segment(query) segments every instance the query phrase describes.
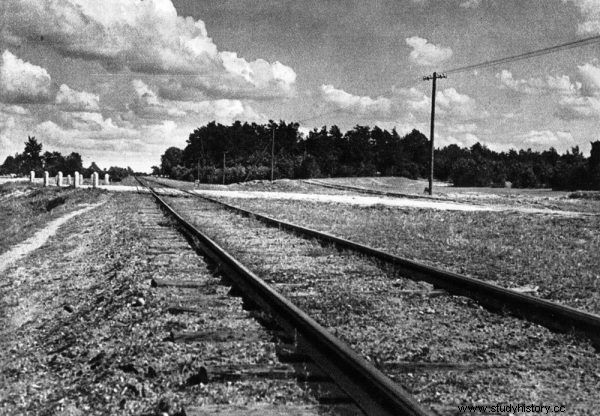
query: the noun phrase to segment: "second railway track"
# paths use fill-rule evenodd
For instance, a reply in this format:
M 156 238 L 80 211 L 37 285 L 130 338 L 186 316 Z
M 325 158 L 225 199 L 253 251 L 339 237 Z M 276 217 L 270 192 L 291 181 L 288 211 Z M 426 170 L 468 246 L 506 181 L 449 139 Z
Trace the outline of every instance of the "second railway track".
M 264 225 L 255 219 L 245 218 L 227 211 L 208 201 L 195 198 L 164 197 L 182 216 L 217 240 L 253 271 L 264 278 L 333 333 L 345 341 L 418 399 L 432 408 L 438 414 L 457 414 L 459 405 L 478 403 L 542 401 L 549 403 L 574 403 L 568 414 L 586 414 L 598 404 L 596 392 L 600 384 L 596 352 L 588 343 L 509 316 L 493 314 L 462 297 L 446 296 L 428 284 L 403 279 L 395 270 L 372 260 L 328 247 Z

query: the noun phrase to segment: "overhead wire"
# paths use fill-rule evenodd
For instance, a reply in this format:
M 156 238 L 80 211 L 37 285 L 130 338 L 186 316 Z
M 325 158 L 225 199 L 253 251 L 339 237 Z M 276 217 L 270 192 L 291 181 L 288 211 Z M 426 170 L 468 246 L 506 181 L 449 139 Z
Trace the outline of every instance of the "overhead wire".
M 474 64 L 448 69 L 450 70 L 440 71 L 440 74 L 455 74 L 463 72 L 491 67 L 523 60 L 530 59 L 536 57 L 581 47 L 597 43 L 600 43 L 600 35 L 589 37 L 568 42 L 561 44 L 530 51 L 519 54 L 501 58 L 489 60 Z M 348 109 L 346 108 L 339 108 L 337 109 L 315 114 L 309 117 L 299 120 L 298 123 L 301 123 L 329 115 L 339 113 Z
M 447 74 L 454 74 L 467 71 L 495 66 L 507 63 L 523 60 L 554 53 L 570 49 L 581 47 L 600 42 L 600 35 L 590 37 L 569 42 L 558 45 L 552 46 L 507 57 L 485 61 L 480 63 L 468 65 L 461 67 L 454 68 L 440 72 Z

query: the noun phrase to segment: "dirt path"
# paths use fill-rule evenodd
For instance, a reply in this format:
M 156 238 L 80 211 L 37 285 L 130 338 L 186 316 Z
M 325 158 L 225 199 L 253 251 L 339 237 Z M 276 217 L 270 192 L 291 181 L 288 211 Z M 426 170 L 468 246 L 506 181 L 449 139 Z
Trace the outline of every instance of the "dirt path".
M 22 243 L 17 245 L 11 250 L 0 255 L 0 273 L 7 269 L 10 264 L 26 256 L 26 255 L 42 246 L 49 238 L 55 234 L 60 226 L 64 224 L 72 218 L 87 212 L 105 203 L 105 201 L 99 203 L 88 205 L 84 208 L 67 214 L 51 222 L 43 229 L 39 231 L 33 236 Z

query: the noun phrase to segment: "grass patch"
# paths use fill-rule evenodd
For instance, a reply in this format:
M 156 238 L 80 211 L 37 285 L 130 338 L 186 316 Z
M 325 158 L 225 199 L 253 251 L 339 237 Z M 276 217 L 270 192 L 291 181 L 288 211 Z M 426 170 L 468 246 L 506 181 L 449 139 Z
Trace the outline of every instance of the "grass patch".
M 574 199 L 578 199 L 591 200 L 600 201 L 600 191 L 579 191 L 569 194 L 569 198 Z
M 77 190 L 70 188 L 63 188 L 51 187 L 45 188 L 22 184 L 8 183 L 0 186 L 0 210 L 2 214 L 0 218 L 0 227 L 3 231 L 0 235 L 0 253 L 7 251 L 16 244 L 25 240 L 33 235 L 37 230 L 42 228 L 48 222 L 65 213 L 75 210 L 80 204 L 96 202 L 104 192 L 100 190 Z

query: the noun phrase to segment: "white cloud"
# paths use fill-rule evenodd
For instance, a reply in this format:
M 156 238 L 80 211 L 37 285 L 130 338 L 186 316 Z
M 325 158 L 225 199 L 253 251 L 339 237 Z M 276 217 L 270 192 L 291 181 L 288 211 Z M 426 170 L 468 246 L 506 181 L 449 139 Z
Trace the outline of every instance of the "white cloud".
M 338 89 L 330 85 L 322 85 L 320 91 L 322 99 L 327 103 L 347 113 L 367 115 L 377 118 L 381 121 L 407 123 L 412 125 L 419 124 L 428 117 L 431 109 L 431 97 L 417 88 L 405 88 L 393 89 L 391 98 L 381 97 L 373 98 L 369 96 L 359 96 L 348 93 L 342 89 Z M 488 117 L 488 113 L 478 109 L 476 101 L 468 95 L 460 93 L 453 87 L 438 91 L 436 98 L 436 110 L 440 119 L 451 118 L 463 121 L 471 121 L 478 120 Z
M 435 142 L 436 140 L 435 146 L 439 148 L 447 146 L 454 144 L 460 147 L 470 147 L 474 144 L 481 141 L 478 136 L 472 133 L 455 134 L 446 134 L 441 132 L 436 135 Z
M 558 108 L 556 112 L 556 116 L 564 120 L 589 119 L 600 118 L 600 98 L 583 96 L 566 96 L 559 101 Z
M 464 8 L 476 8 L 480 6 L 481 2 L 481 0 L 466 0 L 460 3 L 459 7 Z
M 521 79 L 514 79 L 513 75 L 510 71 L 506 70 L 502 70 L 499 74 L 496 74 L 496 78 L 500 80 L 501 84 L 505 87 L 518 92 L 526 94 L 540 94 L 544 86 L 544 81 L 539 78 L 530 78 L 529 80 Z
M 97 162 L 100 167 L 119 166 L 130 166 L 135 170 L 142 170 L 149 171 L 151 166 L 159 163 L 160 154 L 169 146 L 176 146 L 183 147 L 192 127 L 188 125 L 179 125 L 172 121 L 164 121 L 159 124 L 140 125 L 135 128 L 118 126 L 110 120 L 88 114 L 82 116 L 82 120 L 88 118 L 88 123 L 67 126 L 48 120 L 31 127 L 30 132 L 43 143 L 45 149 L 55 149 L 64 153 L 75 151 L 82 153 L 86 165 L 93 161 Z M 67 117 L 71 116 L 75 113 L 68 113 Z
M 472 133 L 476 131 L 477 131 L 478 127 L 475 123 L 465 123 L 467 124 L 459 123 L 454 123 L 450 125 L 445 129 L 450 133 Z
M 239 100 L 221 99 L 217 100 L 209 100 L 198 102 L 181 102 L 177 104 L 179 108 L 187 112 L 196 116 L 196 120 L 200 122 L 216 121 L 220 123 L 230 123 L 237 120 L 243 121 L 266 122 L 268 117 L 257 112 L 250 106 Z
M 568 121 L 580 119 L 600 119 L 600 69 L 591 63 L 587 63 L 578 67 L 578 72 L 584 83 L 576 83 L 576 88 L 571 90 L 560 99 L 555 115 L 560 118 Z
M 43 68 L 24 61 L 20 59 L 7 50 L 4 50 L 0 64 L 0 101 L 8 103 L 35 103 L 46 102 L 50 99 L 51 91 L 51 78 L 47 71 Z
M 18 105 L 8 105 L 0 103 L 0 114 L 5 114 L 23 116 L 29 115 L 31 114 L 30 110 Z
M 409 111 L 413 112 L 417 112 L 424 113 L 429 111 L 431 106 L 431 101 L 428 95 L 424 93 L 416 88 L 413 87 L 409 89 L 406 88 L 394 89 L 394 93 L 397 101 L 399 101 L 405 105 Z
M 136 97 L 133 103 L 129 105 L 129 109 L 133 111 L 137 116 L 148 119 L 167 119 L 178 117 L 193 116 L 196 122 L 205 122 L 214 120 L 221 123 L 228 123 L 236 120 L 249 121 L 253 121 L 266 120 L 266 117 L 257 113 L 252 107 L 239 100 L 222 99 L 216 100 L 189 101 L 163 100 L 142 81 L 138 79 L 131 81 L 136 93 Z
M 600 93 L 600 69 L 591 63 L 587 63 L 578 67 L 578 71 L 584 82 L 585 89 L 587 94 L 594 95 Z
M 600 33 L 600 2 L 597 0 L 563 0 L 563 2 L 570 2 L 579 8 L 583 22 L 578 25 L 578 31 L 582 34 L 595 34 Z
M 121 128 L 115 124 L 111 118 L 105 118 L 101 113 L 95 112 L 67 112 L 61 111 L 59 114 L 59 118 L 62 126 L 65 127 L 81 131 L 117 131 Z
M 583 85 L 579 82 L 572 82 L 569 76 L 565 75 L 555 77 L 548 75 L 546 79 L 546 83 L 547 87 L 551 90 L 556 91 L 564 95 L 572 95 L 578 93 L 581 89 Z
M 344 90 L 338 89 L 331 85 L 322 85 L 320 91 L 322 96 L 325 101 L 332 104 L 341 109 L 363 114 L 387 114 L 391 111 L 392 103 L 390 99 L 383 97 L 379 97 L 375 99 L 367 96 L 359 96 L 348 93 Z
M 570 132 L 545 130 L 537 131 L 539 130 L 533 130 L 516 136 L 516 141 L 526 146 L 530 145 L 536 147 L 547 148 L 551 146 L 555 147 L 564 147 L 573 143 L 573 137 Z
M 520 93 L 532 95 L 541 94 L 547 92 L 554 91 L 564 95 L 572 95 L 577 93 L 581 89 L 582 84 L 578 82 L 572 82 L 569 76 L 565 75 L 559 76 L 554 76 L 548 75 L 545 80 L 541 78 L 515 79 L 510 71 L 506 70 L 502 70 L 501 72 L 496 74 L 496 78 L 500 80 L 502 87 L 507 88 Z
M 136 93 L 136 96 L 133 103 L 129 104 L 129 109 L 141 118 L 158 119 L 180 117 L 186 116 L 186 112 L 179 109 L 174 106 L 167 105 L 161 102 L 156 94 L 141 80 L 137 79 L 132 81 L 132 85 Z
M 417 36 L 414 36 L 406 39 L 406 43 L 413 48 L 409 57 L 411 61 L 419 65 L 428 66 L 436 65 L 450 58 L 453 53 L 451 49 L 434 45 L 435 44 L 428 43 L 427 39 L 421 38 Z
M 99 96 L 88 92 L 74 90 L 65 84 L 62 84 L 57 93 L 55 100 L 56 104 L 66 111 L 86 111 L 90 112 L 99 111 Z
M 0 33 L 0 38 L 15 44 L 25 40 L 29 42 L 34 39 L 66 56 L 98 61 L 110 71 L 126 68 L 143 73 L 186 74 L 196 88 L 212 91 L 222 88 L 232 96 L 239 94 L 244 96 L 281 97 L 293 94 L 296 75 L 293 69 L 278 62 L 270 63 L 261 59 L 249 61 L 239 57 L 234 52 L 220 51 L 208 35 L 204 22 L 179 16 L 171 0 L 106 0 L 102 1 L 84 0 L 57 0 L 41 2 L 34 0 L 12 0 L 4 9 L 3 27 Z

